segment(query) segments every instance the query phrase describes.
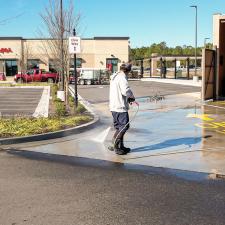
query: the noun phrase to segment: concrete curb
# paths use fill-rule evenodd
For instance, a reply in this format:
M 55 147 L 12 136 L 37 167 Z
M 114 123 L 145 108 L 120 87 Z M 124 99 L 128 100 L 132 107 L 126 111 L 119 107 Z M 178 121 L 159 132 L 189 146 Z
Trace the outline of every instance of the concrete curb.
M 1 88 L 10 89 L 18 88 L 25 89 L 30 89 L 28 88 L 36 89 L 40 89 L 46 87 L 50 87 L 48 86 L 0 86 Z
M 7 138 L 1 138 L 0 141 L 0 146 L 3 145 L 17 144 L 19 143 L 30 142 L 46 140 L 50 139 L 54 139 L 63 137 L 67 136 L 81 133 L 93 128 L 97 127 L 100 120 L 99 116 L 92 110 L 90 108 L 90 103 L 88 103 L 87 107 L 85 103 L 88 101 L 82 101 L 82 103 L 92 115 L 94 118 L 91 122 L 78 126 L 71 128 L 54 132 L 44 133 L 46 134 L 40 134 L 28 136 L 21 137 Z
M 81 125 L 76 127 L 58 131 L 54 132 L 51 132 L 43 134 L 34 135 L 22 137 L 8 138 L 6 138 L 0 139 L 0 145 L 6 145 L 22 143 L 27 142 L 41 141 L 43 140 L 54 139 L 63 137 L 67 136 L 81 133 L 89 129 L 96 127 L 99 121 L 99 117 L 97 116 L 96 116 L 93 121 L 90 122 L 86 124 Z
M 172 79 L 166 78 L 168 79 L 160 78 L 142 78 L 141 81 L 146 82 L 152 81 L 153 82 L 167 83 L 180 85 L 191 86 L 201 87 L 202 85 L 202 81 L 194 82 L 196 81 L 190 80 L 184 80 L 176 79 Z
M 48 117 L 49 109 L 50 92 L 50 86 L 43 86 L 43 90 L 42 95 L 38 104 L 35 111 L 32 116 L 35 117 L 43 117 L 47 118 Z
M 78 99 L 80 103 L 84 105 L 89 112 L 94 116 L 98 114 L 96 113 L 94 108 L 92 104 L 91 104 L 81 96 L 78 94 Z M 69 87 L 69 91 L 72 96 L 74 96 L 74 92 L 75 92 L 73 88 Z

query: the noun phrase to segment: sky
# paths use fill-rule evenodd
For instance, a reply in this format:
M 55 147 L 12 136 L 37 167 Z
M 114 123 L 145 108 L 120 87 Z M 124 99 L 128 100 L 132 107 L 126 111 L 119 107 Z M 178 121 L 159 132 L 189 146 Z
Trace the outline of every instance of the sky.
M 145 46 L 149 46 L 154 43 L 166 42 L 168 46 L 173 47 L 179 45 L 190 45 L 194 46 L 195 42 L 195 9 L 188 6 L 193 5 L 198 5 L 198 46 L 202 46 L 205 38 L 211 38 L 208 41 L 212 42 L 212 14 L 219 13 L 225 14 L 225 4 L 224 0 L 115 0 L 111 1 L 103 0 L 73 0 L 75 7 L 75 12 L 81 14 L 81 20 L 79 25 L 78 34 L 83 38 L 92 38 L 98 36 L 123 36 L 130 37 L 130 44 L 132 48 Z M 38 38 L 38 30 L 43 26 L 40 14 L 44 12 L 46 6 L 48 6 L 48 0 L 0 0 L 0 36 L 18 36 L 26 38 Z M 64 7 L 68 6 L 70 0 L 63 0 Z M 8 18 L 12 18 L 4 24 L 1 24 L 1 21 Z M 16 14 L 21 16 L 15 18 Z

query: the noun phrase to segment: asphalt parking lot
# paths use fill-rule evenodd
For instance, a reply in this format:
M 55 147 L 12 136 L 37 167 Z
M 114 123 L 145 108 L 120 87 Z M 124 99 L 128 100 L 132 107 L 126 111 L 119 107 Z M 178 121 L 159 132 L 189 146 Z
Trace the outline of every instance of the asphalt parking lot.
M 3 87 L 5 88 L 0 88 L 0 112 L 2 116 L 26 116 L 24 115 L 30 116 L 34 113 L 37 106 L 40 100 L 43 90 L 43 88 L 14 88 L 16 87 L 11 88 L 7 88 Z
M 101 225 L 195 225 L 220 225 L 224 224 L 225 218 L 224 209 L 225 205 L 224 182 L 216 182 L 209 180 L 200 182 L 184 180 L 177 177 L 166 174 L 164 170 L 157 172 L 152 168 L 150 168 L 144 172 L 137 170 L 132 170 L 126 169 L 126 165 L 93 160 L 85 160 L 81 158 L 22 151 L 8 150 L 10 151 L 0 151 L 0 178 L 1 182 L 0 195 L 0 225 L 7 225 Z
M 196 92 L 200 92 L 201 88 L 199 87 L 181 85 L 164 83 L 154 82 L 133 81 L 129 81 L 129 84 L 134 93 L 135 97 L 145 97 L 157 95 L 172 95 L 179 94 Z M 80 95 L 91 103 L 97 103 L 106 102 L 108 101 L 109 93 L 109 86 L 107 85 L 78 85 L 78 91 Z

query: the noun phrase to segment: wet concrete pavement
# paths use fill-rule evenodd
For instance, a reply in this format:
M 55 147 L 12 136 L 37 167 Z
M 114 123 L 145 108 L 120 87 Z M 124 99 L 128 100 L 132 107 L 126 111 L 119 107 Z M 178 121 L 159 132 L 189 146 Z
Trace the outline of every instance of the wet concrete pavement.
M 223 225 L 225 220 L 224 213 L 225 202 L 224 181 L 207 179 L 207 173 L 217 170 L 223 173 L 225 168 L 224 141 L 224 129 L 223 103 L 219 104 L 220 108 L 199 105 L 199 93 L 194 92 L 182 94 L 166 96 L 165 100 L 157 103 L 149 101 L 149 97 L 137 99 L 140 104 L 140 109 L 126 136 L 126 144 L 132 148 L 132 152 L 125 156 L 118 156 L 106 150 L 114 130 L 110 130 L 104 143 L 95 142 L 105 135 L 105 130 L 110 126 L 112 121 L 107 102 L 99 101 L 94 104 L 94 108 L 101 117 L 101 123 L 98 127 L 81 134 L 53 140 L 21 144 L 6 147 L 7 151 L 0 151 L 0 224 L 46 224 L 59 225 L 63 224 L 96 225 L 114 224 L 119 225 L 129 224 L 134 225 L 143 224 L 204 225 Z M 137 112 L 134 105 L 130 113 L 131 118 Z
M 149 98 L 141 98 L 137 99 L 140 104 L 139 112 L 131 125 L 131 128 L 125 138 L 126 145 L 132 148 L 131 153 L 125 156 L 119 156 L 107 150 L 107 147 L 113 134 L 112 128 L 107 136 L 105 133 L 106 129 L 112 124 L 111 116 L 108 110 L 108 103 L 99 101 L 94 104 L 94 108 L 101 118 L 101 123 L 99 127 L 79 135 L 71 136 L 56 140 L 16 145 L 16 148 L 31 151 L 96 159 L 122 163 L 132 165 L 138 165 L 159 167 L 197 172 L 225 174 L 225 158 L 224 137 L 225 133 L 219 131 L 223 130 L 220 124 L 224 125 L 223 113 L 224 109 L 218 109 L 214 107 L 207 106 L 203 107 L 199 104 L 200 92 L 189 93 L 166 96 L 165 100 L 156 103 L 151 102 Z M 204 124 L 210 122 L 204 119 L 208 116 L 217 119 L 214 125 Z M 136 110 L 134 105 L 130 112 L 130 117 L 135 114 Z M 104 143 L 95 142 L 101 139 L 106 135 L 106 139 Z M 210 129 L 215 125 L 219 129 Z M 103 85 L 100 89 L 107 89 Z M 204 114 L 208 114 L 203 117 Z

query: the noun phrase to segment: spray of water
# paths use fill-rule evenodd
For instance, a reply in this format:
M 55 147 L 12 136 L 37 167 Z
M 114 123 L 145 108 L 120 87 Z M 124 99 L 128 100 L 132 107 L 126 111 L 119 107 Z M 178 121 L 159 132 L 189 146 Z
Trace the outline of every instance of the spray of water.
M 103 143 L 107 137 L 109 132 L 111 128 L 112 127 L 108 127 L 107 129 L 102 132 L 94 138 L 92 140 L 99 143 Z
M 108 135 L 109 131 L 110 131 L 111 127 L 108 127 L 107 129 L 102 132 L 94 138 L 92 140 L 99 143 L 103 143 Z M 133 117 L 124 127 L 118 134 L 116 138 L 114 139 L 117 139 L 118 135 L 125 129 L 127 125 L 133 121 L 136 116 L 137 112 L 138 114 L 139 108 L 139 104 L 136 102 L 132 103 L 136 105 L 137 105 L 137 111 L 136 111 L 134 116 Z

